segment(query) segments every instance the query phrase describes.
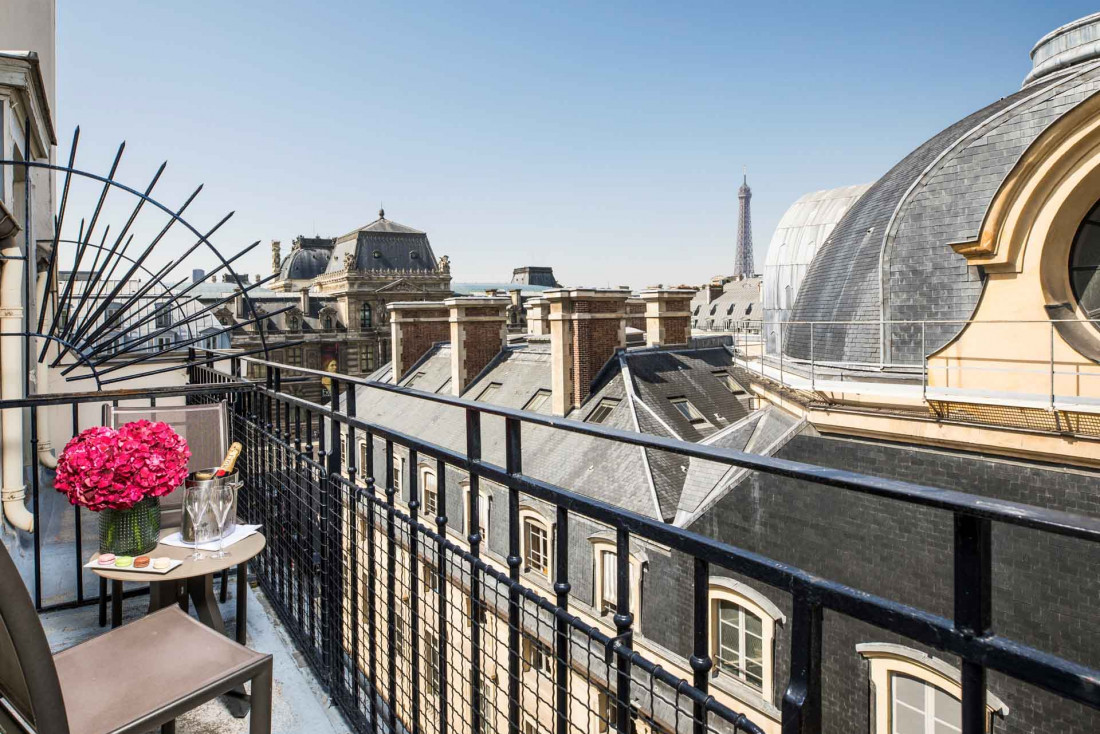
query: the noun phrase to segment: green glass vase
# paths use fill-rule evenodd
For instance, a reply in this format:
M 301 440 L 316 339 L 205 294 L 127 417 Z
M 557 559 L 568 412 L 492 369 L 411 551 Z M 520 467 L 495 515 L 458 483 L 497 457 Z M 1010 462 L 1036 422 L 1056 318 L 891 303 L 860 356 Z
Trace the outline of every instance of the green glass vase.
M 153 550 L 157 544 L 160 530 L 160 502 L 158 497 L 148 497 L 126 510 L 102 510 L 99 514 L 99 552 L 131 556 L 144 554 Z

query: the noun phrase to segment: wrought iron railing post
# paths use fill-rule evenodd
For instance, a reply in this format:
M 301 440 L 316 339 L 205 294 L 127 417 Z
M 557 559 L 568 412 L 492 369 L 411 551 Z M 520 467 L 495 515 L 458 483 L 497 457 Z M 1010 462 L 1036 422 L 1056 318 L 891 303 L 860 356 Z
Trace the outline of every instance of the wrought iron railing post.
M 569 725 L 569 627 L 563 616 L 555 615 L 556 694 L 556 734 L 567 734 Z M 555 577 L 554 588 L 557 606 L 564 612 L 568 610 L 568 603 L 571 586 L 569 580 L 569 551 L 568 510 L 561 504 L 556 506 L 555 567 Z
M 511 584 L 509 591 L 508 674 L 508 734 L 518 734 L 520 725 L 520 604 L 519 587 Z M 508 558 L 509 578 L 517 584 L 520 580 L 520 569 L 522 561 L 520 554 L 520 502 L 519 491 L 513 485 L 508 488 Z M 507 418 L 505 424 L 506 470 L 512 477 L 522 473 L 521 422 L 514 418 Z
M 446 464 L 437 458 L 436 465 L 437 512 L 435 520 L 439 538 L 436 561 L 437 587 L 437 625 L 439 645 L 439 679 L 438 690 L 439 710 L 438 731 L 443 734 L 448 730 L 447 704 L 448 700 L 448 631 L 449 623 L 447 618 L 448 602 L 448 586 L 444 542 L 448 520 L 447 513 Z
M 396 635 L 396 617 L 398 613 L 396 601 L 396 544 L 394 511 L 396 490 L 394 484 L 394 447 L 392 439 L 387 439 L 385 448 L 386 506 L 386 539 L 387 545 L 386 564 L 387 648 L 387 672 L 388 694 L 387 706 L 390 732 L 396 732 L 396 721 L 397 669 L 396 660 L 398 653 Z
M 377 499 L 375 492 L 374 463 L 374 439 L 371 433 L 367 431 L 365 438 L 367 447 L 364 470 L 366 479 L 367 511 L 368 515 L 366 524 L 367 536 L 367 577 L 368 677 L 370 707 L 368 719 L 369 731 L 374 734 L 378 731 L 378 706 L 379 696 L 377 682 L 377 613 L 376 590 L 377 566 L 375 532 L 375 526 Z
M 616 628 L 617 668 L 616 696 L 617 702 L 617 730 L 625 734 L 631 731 L 630 696 L 632 664 L 630 654 L 632 647 L 632 629 L 633 617 L 630 601 L 631 591 L 629 533 L 625 527 L 619 526 L 616 532 L 616 609 L 613 619 Z
M 341 453 L 340 449 L 341 425 L 335 416 L 340 412 L 340 382 L 333 376 L 331 386 L 331 406 L 332 416 L 329 420 L 329 450 L 324 463 L 325 473 L 321 485 L 320 499 L 321 555 L 323 562 L 320 575 L 322 605 L 321 609 L 322 653 L 326 675 L 330 685 L 338 686 L 339 658 L 338 651 L 341 647 L 339 630 L 343 600 L 339 593 L 341 582 L 340 575 L 341 534 L 339 526 L 340 514 L 333 512 L 341 468 Z
M 955 513 L 954 518 L 954 620 L 956 628 L 968 635 L 980 637 L 990 634 L 992 625 L 991 523 L 989 519 Z M 964 660 L 962 664 L 962 734 L 984 734 L 986 723 L 986 669 L 978 663 Z
M 791 661 L 789 682 L 782 701 L 782 734 L 818 734 L 821 730 L 821 689 L 822 633 L 823 613 L 821 604 L 811 596 L 809 589 L 800 584 L 794 588 L 791 639 Z
M 476 564 L 470 563 L 470 572 L 471 673 L 471 733 L 482 734 L 482 707 L 481 614 L 482 604 L 479 572 Z M 466 429 L 467 457 L 470 464 L 467 533 L 471 556 L 476 560 L 480 557 L 480 499 L 479 476 L 474 465 L 481 460 L 481 415 L 475 408 L 466 408 Z
M 347 508 L 348 565 L 348 596 L 350 625 L 349 630 L 351 700 L 356 711 L 360 711 L 360 673 L 361 669 L 359 649 L 361 620 L 360 607 L 359 538 L 359 520 L 364 491 L 353 483 L 348 488 L 350 502 Z
M 709 624 L 709 564 L 704 559 L 694 558 L 693 590 L 693 653 L 688 662 L 693 672 L 693 685 L 704 695 L 708 693 L 709 681 L 709 673 L 712 667 L 709 646 L 710 629 Z M 706 707 L 698 700 L 693 707 L 693 733 L 704 734 L 708 731 Z
M 419 655 L 420 646 L 419 588 L 418 515 L 420 504 L 419 473 L 417 469 L 418 455 L 416 449 L 410 448 L 408 461 L 409 473 L 408 479 L 409 495 L 408 503 L 410 518 L 408 529 L 409 557 L 409 585 L 410 611 L 409 638 L 412 646 L 411 665 L 412 686 L 411 707 L 412 734 L 420 733 L 420 699 L 421 693 Z

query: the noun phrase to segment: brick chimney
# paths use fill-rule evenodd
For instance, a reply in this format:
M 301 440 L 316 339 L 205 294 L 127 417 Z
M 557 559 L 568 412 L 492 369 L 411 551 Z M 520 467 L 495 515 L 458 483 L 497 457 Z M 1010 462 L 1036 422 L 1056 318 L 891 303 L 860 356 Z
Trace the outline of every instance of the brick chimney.
M 626 326 L 641 331 L 646 331 L 646 305 L 644 301 L 641 297 L 633 296 L 627 299 L 626 304 L 627 317 L 626 318 Z
M 490 362 L 507 344 L 507 310 L 511 300 L 507 297 L 486 296 L 451 298 L 444 301 L 449 313 L 449 329 L 451 348 L 451 393 L 458 397 Z
M 550 307 L 549 319 L 551 339 L 552 387 L 552 409 L 555 414 L 564 416 L 572 409 L 580 406 L 589 395 L 592 380 L 617 349 L 625 347 L 626 301 L 630 294 L 626 289 L 561 289 L 543 292 Z
M 396 302 L 388 304 L 391 329 L 391 356 L 393 364 L 394 383 L 400 381 L 413 363 L 425 354 L 434 343 L 448 340 L 450 333 L 448 308 L 441 301 L 423 301 L 421 302 Z
M 646 342 L 648 346 L 658 346 L 686 345 L 690 339 L 691 301 L 694 295 L 694 291 L 681 289 L 652 289 L 641 292 L 641 298 L 645 306 Z
M 550 304 L 544 297 L 534 297 L 529 299 L 523 304 L 527 312 L 527 330 L 529 335 L 537 336 L 550 335 L 549 320 Z

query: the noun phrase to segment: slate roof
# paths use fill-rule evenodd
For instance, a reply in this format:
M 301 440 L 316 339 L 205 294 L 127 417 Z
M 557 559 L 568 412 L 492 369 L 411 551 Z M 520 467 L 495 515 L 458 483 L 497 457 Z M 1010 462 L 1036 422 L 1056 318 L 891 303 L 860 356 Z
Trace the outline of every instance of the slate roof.
M 652 493 L 640 449 L 620 443 L 528 424 L 523 429 L 524 471 L 530 475 L 650 517 L 660 518 Z M 428 401 L 366 389 L 357 392 L 357 414 L 365 419 L 414 435 L 422 436 L 433 443 L 464 452 L 466 447 L 464 410 Z M 533 376 L 541 372 L 549 376 L 549 363 L 542 369 L 517 351 L 504 355 L 491 378 L 502 383 L 502 388 L 491 402 L 498 404 L 514 404 L 525 398 L 527 387 L 534 385 Z M 623 401 L 611 413 L 604 425 L 633 430 L 621 377 L 617 376 L 607 382 L 588 404 L 570 417 L 583 420 L 603 397 L 616 397 Z M 504 428 L 502 419 L 485 414 L 482 419 L 482 448 L 484 460 L 504 466 Z M 479 389 L 476 382 L 466 394 Z
M 637 395 L 655 414 L 683 440 L 697 442 L 747 415 L 747 408 L 714 373 L 721 372 L 726 373 L 731 364 L 731 355 L 721 347 L 686 351 L 646 350 L 628 351 L 624 354 Z M 694 424 L 673 406 L 670 398 L 684 397 L 703 414 L 707 422 Z
M 709 300 L 709 292 L 706 287 L 698 291 L 691 301 L 692 319 L 692 328 L 707 331 L 720 331 L 733 329 L 734 322 L 752 319 L 757 320 L 762 317 L 762 279 L 758 277 L 730 281 L 724 284 L 720 294 Z
M 584 421 L 605 397 L 619 400 L 603 425 L 696 442 L 746 417 L 748 408 L 712 372 L 729 368 L 732 359 L 725 349 L 718 347 L 677 352 L 649 349 L 622 352 L 599 374 L 592 396 L 568 417 Z M 524 470 L 539 478 L 660 520 L 671 521 L 677 512 L 689 466 L 688 460 L 678 455 L 535 426 L 523 426 Z M 551 389 L 551 355 L 543 339 L 505 348 L 467 388 L 462 397 L 522 410 L 539 390 Z M 465 450 L 464 414 L 459 410 L 425 401 L 369 390 L 361 392 L 358 414 L 382 424 L 460 450 Z M 410 371 L 410 376 L 421 373 L 413 388 L 438 392 L 450 376 L 451 345 L 443 343 L 435 345 Z M 503 465 L 503 422 L 486 415 L 483 419 L 483 450 L 487 460 Z M 708 426 L 694 425 L 668 402 L 669 397 L 685 396 L 712 422 Z M 387 381 L 392 377 L 383 367 L 372 378 Z M 500 384 L 487 398 L 480 397 L 490 383 Z
M 788 441 L 800 432 L 805 425 L 805 420 L 792 415 L 773 405 L 769 405 L 749 415 L 739 422 L 703 442 L 709 445 L 762 455 L 772 455 Z M 673 522 L 678 526 L 687 527 L 717 501 L 753 472 L 747 469 L 691 458 Z
M 350 254 L 354 256 L 353 268 L 361 271 L 380 270 L 410 270 L 433 271 L 438 269 L 438 264 L 425 232 L 386 219 L 381 215 L 378 220 L 337 238 L 332 257 L 327 266 L 326 272 L 339 272 L 345 270 L 345 257 Z
M 400 384 L 404 386 L 410 386 L 422 391 L 450 394 L 448 382 L 451 378 L 451 351 L 449 342 L 433 346 L 425 356 L 410 366 L 407 374 Z M 447 390 L 442 389 L 447 384 Z
M 332 240 L 318 240 L 310 239 L 310 244 L 293 250 L 284 258 L 280 268 L 280 280 L 294 279 L 311 280 L 324 272 L 330 261 L 333 251 Z
M 1038 81 L 958 121 L 917 148 L 875 183 L 848 211 L 810 265 L 791 315 L 792 320 L 877 321 L 881 318 L 906 320 L 970 318 L 983 288 L 980 274 L 950 248 L 950 244 L 975 239 L 986 212 L 1002 181 L 1031 143 L 1054 121 L 1100 89 L 1100 65 L 1091 61 L 1070 74 Z M 920 325 L 891 327 L 881 339 L 878 327 L 856 325 L 815 331 L 815 357 L 819 359 L 876 363 L 882 358 L 895 362 L 920 360 Z M 802 358 L 809 358 L 809 327 L 791 327 L 786 333 L 786 353 Z M 928 329 L 926 350 L 934 350 L 954 337 L 960 325 L 946 325 Z

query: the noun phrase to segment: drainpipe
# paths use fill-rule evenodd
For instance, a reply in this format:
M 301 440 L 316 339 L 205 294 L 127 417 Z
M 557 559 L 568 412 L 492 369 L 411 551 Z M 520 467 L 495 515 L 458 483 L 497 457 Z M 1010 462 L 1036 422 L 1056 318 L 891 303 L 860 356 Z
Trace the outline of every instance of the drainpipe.
M 22 298 L 24 261 L 16 259 L 4 260 L 0 272 L 0 332 L 16 334 L 0 338 L 0 399 L 16 399 L 23 397 L 20 370 L 22 362 L 22 346 L 20 333 L 23 329 L 23 309 Z M 0 491 L 5 516 L 12 526 L 26 532 L 34 532 L 34 517 L 24 504 L 26 490 L 23 478 L 23 417 L 21 409 L 7 409 L 0 416 L 0 431 L 2 435 L 2 487 Z M 17 257 L 23 254 L 10 238 L 9 245 L 0 250 L 0 256 Z
M 49 427 L 49 410 L 47 406 L 42 406 L 37 409 L 37 428 L 39 438 L 37 452 L 39 464 L 48 469 L 56 469 L 58 459 L 53 451 L 50 439 L 51 434 Z M 49 368 L 46 360 L 36 362 L 36 383 L 35 394 L 48 394 Z M 38 273 L 36 304 L 46 305 L 49 294 L 45 292 L 47 273 Z M 36 348 L 35 353 L 39 351 L 47 340 L 42 338 Z M 51 324 L 44 324 L 44 328 L 48 328 Z

